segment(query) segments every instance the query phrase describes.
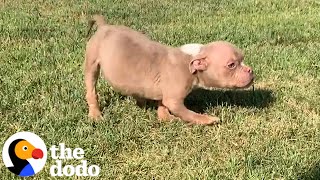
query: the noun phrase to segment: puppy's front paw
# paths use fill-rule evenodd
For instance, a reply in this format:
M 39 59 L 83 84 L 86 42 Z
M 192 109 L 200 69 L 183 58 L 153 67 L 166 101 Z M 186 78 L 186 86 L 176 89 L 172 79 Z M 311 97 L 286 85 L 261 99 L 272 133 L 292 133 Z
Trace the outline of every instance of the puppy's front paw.
M 195 124 L 206 125 L 215 125 L 220 123 L 220 119 L 217 117 L 206 115 L 201 115 L 201 118 L 195 122 Z
M 207 125 L 214 125 L 222 123 L 221 122 L 219 118 L 217 117 L 212 116 L 208 116 L 210 120 L 209 120 Z
M 166 121 L 172 121 L 175 117 L 175 116 L 170 114 L 169 110 L 165 107 L 164 106 L 160 106 L 157 111 L 158 119 L 163 122 Z
M 88 117 L 94 120 L 94 121 L 98 121 L 102 119 L 102 115 L 99 109 L 90 109 L 89 112 L 88 116 L 90 116 Z
M 158 115 L 158 118 L 160 122 L 162 122 L 173 121 L 176 117 L 174 115 L 168 114 L 161 114 L 163 115 Z

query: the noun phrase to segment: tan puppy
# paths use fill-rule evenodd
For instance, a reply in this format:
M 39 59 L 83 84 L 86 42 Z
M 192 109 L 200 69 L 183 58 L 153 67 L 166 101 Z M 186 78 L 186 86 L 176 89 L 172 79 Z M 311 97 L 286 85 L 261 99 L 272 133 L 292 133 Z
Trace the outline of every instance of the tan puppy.
M 243 55 L 236 47 L 229 43 L 225 42 L 215 42 L 201 46 L 199 52 L 193 54 L 185 53 L 179 48 L 170 47 L 151 40 L 143 34 L 123 26 L 119 26 L 107 25 L 102 16 L 94 16 L 91 27 L 95 21 L 97 25 L 97 31 L 88 42 L 86 49 L 85 72 L 86 98 L 89 108 L 89 117 L 96 119 L 101 117 L 96 90 L 96 84 L 100 69 L 104 77 L 114 89 L 125 95 L 133 96 L 139 103 L 146 99 L 158 101 L 158 116 L 160 120 L 169 120 L 176 116 L 187 122 L 197 124 L 213 124 L 219 122 L 219 118 L 212 116 L 195 113 L 185 107 L 184 102 L 185 97 L 196 87 L 211 88 L 211 87 L 222 88 L 244 88 L 250 86 L 253 80 L 253 74 L 251 68 L 243 64 Z

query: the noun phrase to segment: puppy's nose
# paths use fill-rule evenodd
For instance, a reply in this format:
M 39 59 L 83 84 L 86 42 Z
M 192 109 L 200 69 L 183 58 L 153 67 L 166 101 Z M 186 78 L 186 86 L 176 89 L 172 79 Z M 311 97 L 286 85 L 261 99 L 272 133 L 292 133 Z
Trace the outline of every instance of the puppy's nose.
M 248 67 L 245 67 L 245 71 L 251 74 L 253 73 L 253 72 L 252 68 Z

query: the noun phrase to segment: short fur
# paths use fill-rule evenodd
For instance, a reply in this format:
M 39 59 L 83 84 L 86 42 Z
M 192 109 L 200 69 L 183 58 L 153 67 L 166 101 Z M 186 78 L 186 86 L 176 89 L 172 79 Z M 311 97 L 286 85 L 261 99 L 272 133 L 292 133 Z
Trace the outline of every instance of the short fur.
M 253 82 L 253 74 L 251 68 L 242 64 L 243 56 L 239 49 L 229 43 L 220 41 L 207 44 L 201 46 L 199 53 L 188 53 L 188 49 L 183 51 L 179 48 L 170 47 L 151 40 L 144 34 L 133 30 L 127 27 L 110 25 L 106 24 L 102 16 L 95 15 L 92 22 L 96 22 L 97 26 L 97 30 L 87 43 L 86 51 L 85 72 L 86 97 L 89 108 L 89 116 L 95 119 L 101 118 L 101 116 L 96 89 L 96 84 L 100 69 L 104 77 L 114 89 L 124 95 L 133 96 L 140 103 L 146 99 L 158 101 L 158 116 L 160 120 L 170 120 L 176 116 L 187 122 L 197 124 L 214 124 L 219 122 L 219 118 L 212 116 L 196 113 L 186 108 L 183 101 L 193 88 L 197 87 L 237 88 L 247 87 Z

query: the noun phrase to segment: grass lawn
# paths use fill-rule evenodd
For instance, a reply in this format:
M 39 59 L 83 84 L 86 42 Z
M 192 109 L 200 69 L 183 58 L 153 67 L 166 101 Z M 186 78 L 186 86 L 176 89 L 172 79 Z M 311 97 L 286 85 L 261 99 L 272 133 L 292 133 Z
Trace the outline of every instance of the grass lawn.
M 320 7 L 320 0 L 209 0 L 134 0 L 122 1 L 100 0 L 85 1 L 75 0 L 2 0 L 0 4 L 0 144 L 17 131 L 31 131 L 40 136 L 48 147 L 64 142 L 69 148 L 82 147 L 89 164 L 98 164 L 101 169 L 100 176 L 92 179 L 270 179 L 320 179 Z M 254 68 L 256 75 L 255 90 L 254 95 L 251 90 L 227 91 L 196 91 L 187 99 L 186 104 L 192 109 L 220 117 L 222 124 L 218 127 L 189 126 L 182 122 L 159 123 L 154 109 L 139 109 L 131 97 L 124 97 L 114 91 L 101 78 L 98 85 L 101 106 L 105 120 L 96 124 L 87 119 L 87 107 L 84 97 L 83 66 L 87 27 L 87 22 L 93 13 L 102 13 L 109 23 L 125 25 L 137 30 L 146 32 L 152 39 L 174 47 L 188 43 L 206 43 L 216 40 L 226 40 L 235 44 L 243 50 L 246 56 L 245 62 Z M 56 164 L 49 156 L 46 166 L 34 179 L 51 179 L 49 171 L 51 165 Z M 0 160 L 0 179 L 21 179 L 9 172 Z M 64 163 L 78 165 L 79 160 L 69 160 Z M 70 177 L 70 179 L 82 179 L 79 177 Z

